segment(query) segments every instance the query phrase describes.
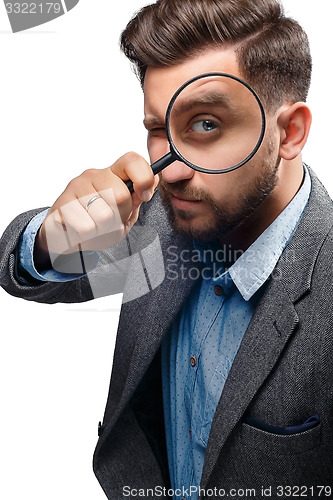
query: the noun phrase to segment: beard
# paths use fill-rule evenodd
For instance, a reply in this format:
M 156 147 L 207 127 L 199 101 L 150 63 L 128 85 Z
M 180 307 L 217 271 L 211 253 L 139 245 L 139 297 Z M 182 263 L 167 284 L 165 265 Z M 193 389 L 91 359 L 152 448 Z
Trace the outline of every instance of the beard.
M 226 202 L 214 199 L 205 189 L 192 188 L 188 179 L 169 184 L 161 176 L 159 186 L 162 202 L 166 210 L 172 228 L 178 233 L 187 238 L 202 242 L 211 242 L 222 238 L 242 226 L 272 192 L 278 183 L 278 169 L 281 159 L 273 153 L 273 144 L 269 141 L 258 174 L 246 185 L 246 190 L 240 195 L 235 209 L 235 202 L 233 207 Z M 209 208 L 209 215 L 194 223 L 195 214 L 190 211 L 176 209 L 172 203 L 172 196 L 169 191 L 169 187 L 173 194 L 203 201 Z M 253 165 L 253 169 L 258 171 L 258 166 Z M 227 174 L 215 174 L 218 176 Z

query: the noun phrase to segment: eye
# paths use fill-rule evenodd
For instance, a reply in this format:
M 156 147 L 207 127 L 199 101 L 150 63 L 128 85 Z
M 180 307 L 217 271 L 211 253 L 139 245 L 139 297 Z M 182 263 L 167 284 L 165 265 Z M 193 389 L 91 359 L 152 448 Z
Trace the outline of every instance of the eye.
M 200 120 L 193 123 L 191 127 L 191 130 L 195 132 L 201 133 L 210 132 L 218 128 L 218 124 L 212 120 L 206 119 L 204 120 Z

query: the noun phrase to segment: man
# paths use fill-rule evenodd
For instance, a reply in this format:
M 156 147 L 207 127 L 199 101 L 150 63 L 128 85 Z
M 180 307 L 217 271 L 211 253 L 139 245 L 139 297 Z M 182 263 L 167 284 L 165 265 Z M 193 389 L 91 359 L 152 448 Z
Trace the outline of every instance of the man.
M 181 84 L 202 73 L 223 72 L 245 80 L 259 94 L 266 112 L 266 133 L 258 152 L 243 167 L 227 173 L 212 175 L 196 171 L 181 161 L 172 162 L 156 178 L 147 162 L 133 152 L 122 157 L 106 170 L 88 170 L 70 183 L 47 213 L 36 210 L 20 216 L 6 231 L 1 242 L 1 284 L 10 293 L 32 300 L 48 302 L 90 300 L 96 283 L 109 281 L 114 291 L 124 290 L 109 396 L 94 459 L 94 470 L 108 498 L 139 497 L 210 498 L 256 496 L 286 497 L 294 495 L 317 498 L 332 495 L 333 478 L 332 343 L 332 202 L 313 172 L 302 163 L 301 152 L 310 130 L 311 114 L 305 102 L 310 81 L 311 59 L 306 36 L 298 24 L 284 16 L 276 0 L 182 0 L 161 0 L 138 13 L 122 34 L 122 48 L 137 68 L 145 96 L 145 119 L 151 163 L 168 152 L 164 115 L 171 97 Z M 161 261 L 155 238 L 144 227 L 157 231 L 165 263 L 165 278 L 151 287 L 152 268 L 160 272 Z M 150 283 L 150 292 L 143 295 L 138 263 L 145 263 L 143 275 Z M 199 112 L 196 123 L 212 124 L 215 112 L 212 108 L 209 115 Z M 131 194 L 124 181 L 132 180 L 135 193 Z M 96 251 L 102 251 L 97 265 Z M 105 267 L 111 268 L 105 280 Z M 131 263 L 127 258 L 131 246 Z

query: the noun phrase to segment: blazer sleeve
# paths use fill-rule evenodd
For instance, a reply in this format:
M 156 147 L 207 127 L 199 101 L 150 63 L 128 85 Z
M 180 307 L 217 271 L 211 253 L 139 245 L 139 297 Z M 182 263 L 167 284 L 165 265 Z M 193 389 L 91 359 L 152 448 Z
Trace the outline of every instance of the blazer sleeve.
M 122 261 L 127 262 L 123 257 L 128 255 L 128 246 L 126 240 L 117 246 L 116 250 L 99 253 L 99 262 L 95 270 L 87 276 L 80 277 L 76 280 L 65 282 L 45 282 L 37 280 L 24 271 L 19 265 L 18 248 L 21 235 L 32 218 L 45 208 L 28 211 L 18 216 L 12 221 L 4 232 L 0 240 L 0 285 L 10 294 L 28 300 L 46 303 L 54 303 L 58 302 L 69 303 L 88 301 L 101 296 L 122 292 L 124 287 L 128 265 L 122 265 Z

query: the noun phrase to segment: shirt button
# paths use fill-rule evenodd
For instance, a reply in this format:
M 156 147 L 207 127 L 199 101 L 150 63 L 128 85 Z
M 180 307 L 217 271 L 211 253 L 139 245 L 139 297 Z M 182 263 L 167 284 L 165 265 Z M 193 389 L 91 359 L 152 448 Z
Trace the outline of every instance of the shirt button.
M 215 286 L 214 287 L 214 293 L 218 296 L 222 296 L 223 294 L 223 290 L 222 286 L 218 285 L 217 285 Z
M 190 357 L 190 363 L 192 367 L 195 367 L 197 364 L 197 360 L 195 356 L 194 355 Z

